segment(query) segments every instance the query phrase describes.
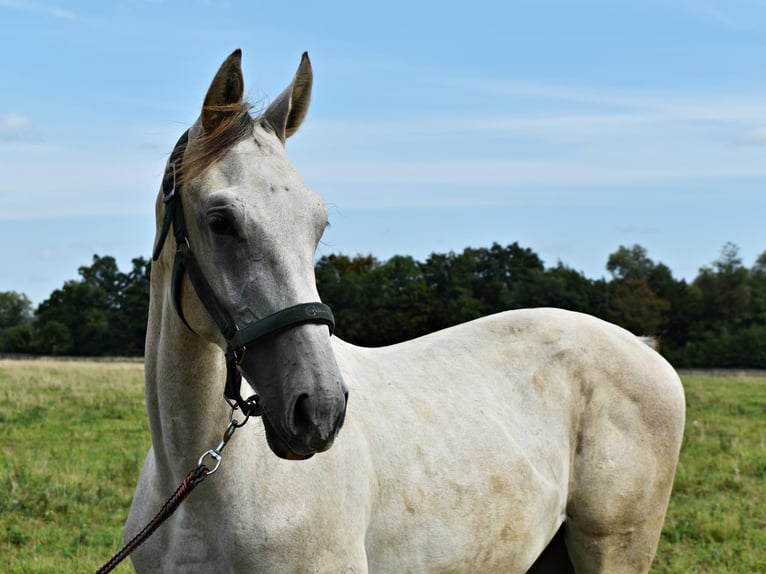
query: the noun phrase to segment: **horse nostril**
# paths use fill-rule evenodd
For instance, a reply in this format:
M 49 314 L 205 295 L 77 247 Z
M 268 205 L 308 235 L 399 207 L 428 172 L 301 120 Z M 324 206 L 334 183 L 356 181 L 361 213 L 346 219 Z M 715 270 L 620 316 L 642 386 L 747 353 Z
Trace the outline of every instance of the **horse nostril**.
M 316 400 L 306 393 L 299 395 L 294 404 L 288 426 L 289 431 L 298 442 L 306 445 L 318 452 L 325 450 L 332 444 L 335 436 L 344 423 L 348 393 L 344 391 L 342 404 L 330 401 L 323 402 Z M 340 395 L 335 399 L 340 400 Z
M 314 424 L 313 418 L 311 412 L 310 400 L 308 394 L 301 394 L 296 401 L 294 406 L 292 423 L 294 430 L 298 433 L 304 433 L 309 431 L 313 428 Z

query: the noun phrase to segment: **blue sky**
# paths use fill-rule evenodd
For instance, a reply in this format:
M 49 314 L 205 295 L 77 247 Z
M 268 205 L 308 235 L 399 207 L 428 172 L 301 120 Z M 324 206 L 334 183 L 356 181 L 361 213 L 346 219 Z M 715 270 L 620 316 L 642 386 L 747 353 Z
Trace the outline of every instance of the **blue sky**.
M 456 2 L 337 2 L 169 1 L 61 2 L 0 0 L 0 289 L 24 292 L 37 305 L 95 255 L 114 255 L 125 271 L 134 256 L 149 256 L 154 233 L 153 206 L 165 161 L 177 137 L 197 116 L 206 89 L 220 63 L 234 48 L 242 48 L 247 95 L 261 107 L 288 85 L 304 49 L 310 53 L 315 75 L 312 109 L 300 132 L 288 142 L 288 151 L 305 180 L 328 204 L 332 222 L 318 253 L 374 254 L 382 260 L 399 253 L 425 259 L 430 253 L 516 242 L 533 249 L 550 267 L 560 261 L 592 278 L 606 276 L 605 261 L 621 245 L 641 244 L 679 278 L 693 279 L 699 268 L 716 260 L 724 243 L 734 242 L 748 267 L 766 248 L 766 64 L 766 3 L 754 0 L 524 0 Z

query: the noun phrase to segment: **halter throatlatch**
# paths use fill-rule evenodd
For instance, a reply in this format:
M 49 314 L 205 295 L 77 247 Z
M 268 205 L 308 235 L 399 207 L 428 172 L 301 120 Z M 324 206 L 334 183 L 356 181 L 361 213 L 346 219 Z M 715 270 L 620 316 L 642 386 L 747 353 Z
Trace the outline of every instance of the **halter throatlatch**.
M 237 366 L 242 360 L 247 346 L 267 337 L 296 326 L 308 323 L 320 323 L 328 326 L 330 335 L 334 333 L 335 323 L 331 308 L 319 302 L 297 304 L 239 328 L 218 300 L 191 251 L 180 196 L 182 183 L 176 179 L 189 138 L 188 129 L 179 139 L 170 157 L 162 183 L 164 210 L 163 222 L 153 254 L 154 262 L 159 258 L 171 226 L 177 247 L 172 271 L 171 292 L 176 311 L 185 326 L 193 331 L 183 313 L 181 302 L 181 288 L 184 274 L 188 276 L 198 297 L 228 343 L 225 352 L 227 371 L 224 396 L 232 408 L 239 408 L 246 417 L 261 415 L 261 410 L 257 394 L 245 399 L 241 396 L 241 374 Z

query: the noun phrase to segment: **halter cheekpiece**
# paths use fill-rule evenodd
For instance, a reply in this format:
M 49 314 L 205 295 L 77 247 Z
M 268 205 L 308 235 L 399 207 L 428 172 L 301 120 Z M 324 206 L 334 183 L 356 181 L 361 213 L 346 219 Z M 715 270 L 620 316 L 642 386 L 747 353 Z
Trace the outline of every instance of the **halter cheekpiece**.
M 190 135 L 187 129 L 179 139 L 171 153 L 162 183 L 164 211 L 162 226 L 153 254 L 154 262 L 159 258 L 171 226 L 177 247 L 173 267 L 171 283 L 172 298 L 177 313 L 186 327 L 193 331 L 183 313 L 181 302 L 183 275 L 187 275 L 198 297 L 218 327 L 227 342 L 225 353 L 227 372 L 224 396 L 233 408 L 238 407 L 246 417 L 261 415 L 261 409 L 257 394 L 245 399 L 240 395 L 241 375 L 237 366 L 241 361 L 247 346 L 267 337 L 296 326 L 308 323 L 327 324 L 331 336 L 335 327 L 334 314 L 328 306 L 320 302 L 304 303 L 292 306 L 245 325 L 240 328 L 219 302 L 192 253 L 182 208 L 180 193 L 183 185 L 177 178 Z

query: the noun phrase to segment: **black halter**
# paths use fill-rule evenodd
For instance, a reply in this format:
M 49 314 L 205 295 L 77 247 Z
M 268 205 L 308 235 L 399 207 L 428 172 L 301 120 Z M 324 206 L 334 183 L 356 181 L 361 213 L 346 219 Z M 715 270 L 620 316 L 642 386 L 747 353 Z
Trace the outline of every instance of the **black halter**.
M 177 247 L 172 274 L 171 291 L 176 311 L 186 327 L 193 331 L 183 313 L 181 302 L 181 287 L 184 274 L 188 276 L 197 295 L 227 342 L 226 357 L 227 373 L 224 395 L 231 406 L 240 408 L 245 416 L 260 415 L 261 411 L 257 394 L 243 400 L 240 391 L 241 375 L 236 365 L 242 360 L 247 345 L 292 327 L 307 323 L 321 323 L 327 325 L 332 336 L 335 326 L 334 317 L 330 308 L 319 302 L 298 304 L 246 325 L 240 328 L 219 302 L 191 252 L 180 196 L 182 185 L 175 179 L 182 163 L 189 137 L 188 129 L 179 139 L 170 157 L 162 183 L 164 210 L 164 216 L 158 240 L 153 253 L 154 262 L 159 258 L 171 226 Z

